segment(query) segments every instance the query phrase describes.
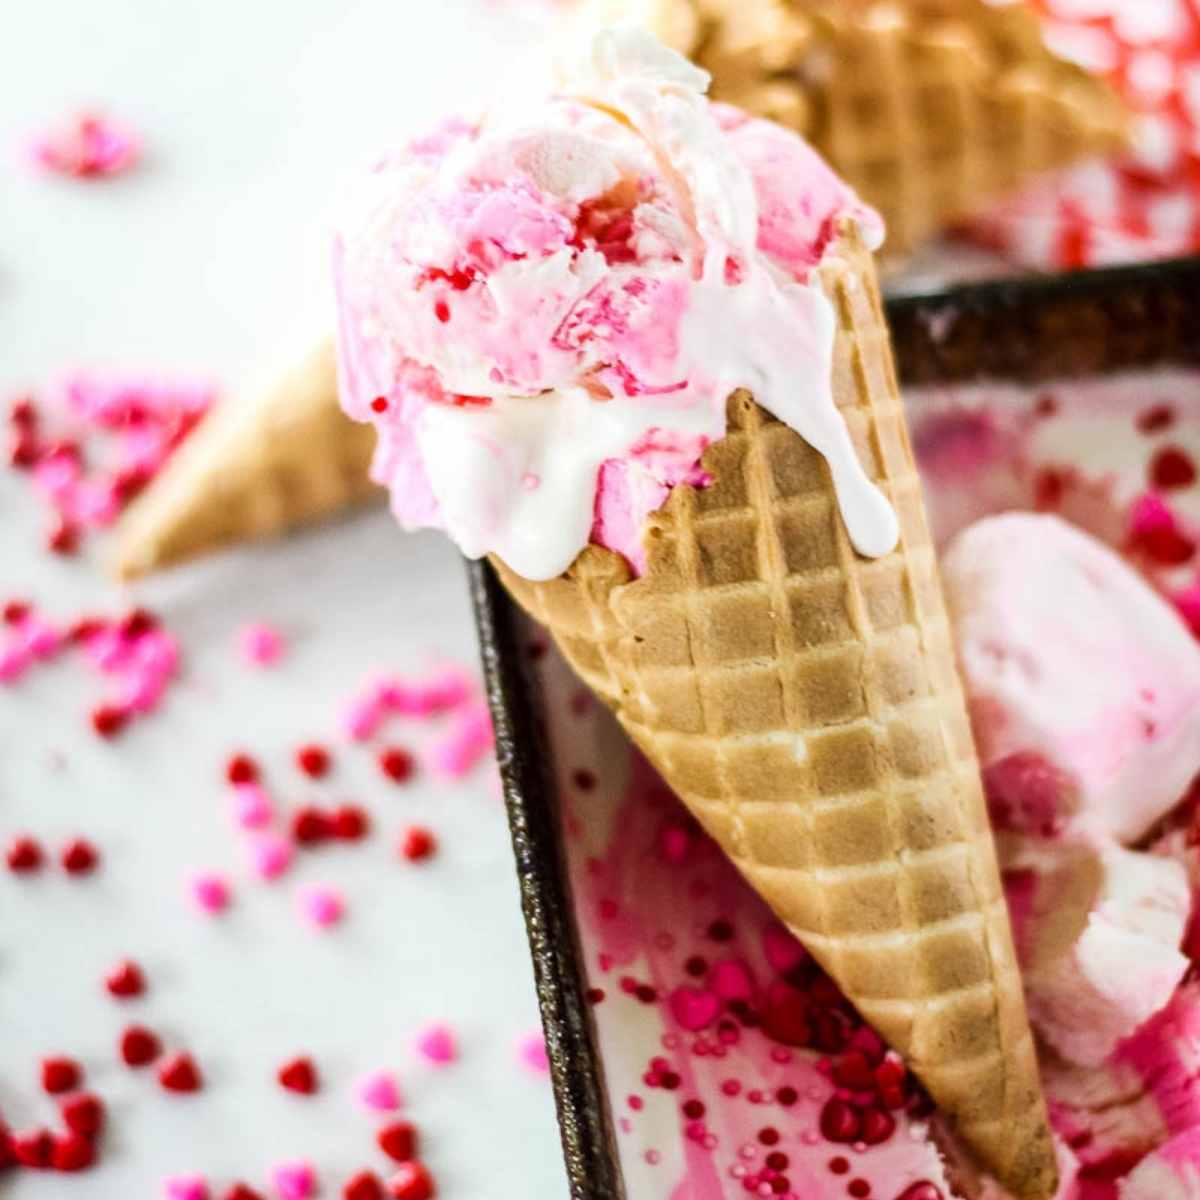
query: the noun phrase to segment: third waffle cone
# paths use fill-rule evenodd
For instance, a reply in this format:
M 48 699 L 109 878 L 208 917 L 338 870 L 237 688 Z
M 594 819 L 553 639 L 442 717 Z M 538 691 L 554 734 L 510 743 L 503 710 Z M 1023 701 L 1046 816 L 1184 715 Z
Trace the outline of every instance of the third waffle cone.
M 789 125 L 814 144 L 851 186 L 883 215 L 888 229 L 887 256 L 904 255 L 959 220 L 1041 173 L 1114 150 L 1123 143 L 1129 122 L 1109 84 L 1054 54 L 1044 41 L 1038 16 L 1023 4 L 996 5 L 980 0 L 593 0 L 592 21 L 638 21 L 712 73 L 712 97 Z
M 126 514 L 119 525 L 116 570 L 122 577 L 132 578 L 188 560 L 224 546 L 264 538 L 317 521 L 377 494 L 367 475 L 375 440 L 373 429 L 347 419 L 338 406 L 335 354 L 332 343 L 327 341 L 267 390 L 224 401 L 210 413 Z
M 847 539 L 826 463 L 798 434 L 769 416 L 743 391 L 730 397 L 728 435 L 709 449 L 703 463 L 713 482 L 703 490 L 680 485 L 643 529 L 649 566 L 636 581 L 620 556 L 593 545 L 558 579 L 534 584 L 495 563 L 508 590 L 550 632 L 579 675 L 611 706 L 626 731 L 757 890 L 917 1074 L 965 1144 L 1011 1193 L 1025 1200 L 1046 1200 L 1056 1189 L 1055 1158 L 965 702 L 955 667 L 953 644 L 870 257 L 849 228 L 819 270 L 838 317 L 833 390 L 863 463 L 896 507 L 902 536 L 897 550 L 875 561 L 858 557 Z

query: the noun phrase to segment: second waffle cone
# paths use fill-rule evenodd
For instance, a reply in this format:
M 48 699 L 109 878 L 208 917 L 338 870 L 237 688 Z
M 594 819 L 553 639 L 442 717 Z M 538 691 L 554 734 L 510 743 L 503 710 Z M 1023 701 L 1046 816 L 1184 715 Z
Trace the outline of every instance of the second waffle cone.
M 952 639 L 870 258 L 852 230 L 845 230 L 820 275 L 839 318 L 833 387 L 862 461 L 895 505 L 902 530 L 898 549 L 878 560 L 856 555 L 841 521 L 827 466 L 814 449 L 741 392 L 729 399 L 729 432 L 704 457 L 714 482 L 703 490 L 680 485 L 644 528 L 648 570 L 636 581 L 618 554 L 592 546 L 558 579 L 534 584 L 495 564 L 512 596 L 549 630 L 579 675 L 609 704 L 630 736 L 748 879 L 921 1079 L 964 1142 L 1011 1193 L 1026 1200 L 1046 1200 L 1056 1189 L 1055 1159 L 966 708 L 956 672 Z

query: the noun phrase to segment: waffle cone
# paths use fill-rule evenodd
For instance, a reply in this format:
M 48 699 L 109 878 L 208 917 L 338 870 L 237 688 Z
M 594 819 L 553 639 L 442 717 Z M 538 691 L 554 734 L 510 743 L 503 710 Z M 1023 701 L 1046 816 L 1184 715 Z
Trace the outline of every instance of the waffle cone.
M 849 229 L 820 273 L 839 317 L 834 376 L 835 395 L 865 467 L 894 503 L 902 530 L 899 548 L 879 560 L 861 559 L 850 545 L 823 458 L 741 391 L 729 398 L 728 436 L 708 449 L 704 464 L 714 481 L 702 491 L 680 485 L 644 528 L 648 570 L 634 581 L 623 557 L 589 546 L 562 577 L 534 584 L 495 564 L 512 596 L 550 631 L 575 670 L 612 709 L 627 732 L 761 895 L 918 1075 L 966 1145 L 1014 1196 L 1042 1200 L 1054 1194 L 1056 1170 L 1031 1034 L 949 625 L 870 257 Z
M 258 394 L 226 402 L 210 413 L 123 518 L 118 535 L 116 569 L 122 577 L 133 578 L 231 544 L 263 538 L 325 518 L 354 503 L 368 499 L 376 490 L 367 477 L 375 436 L 370 426 L 350 422 L 338 406 L 335 356 L 332 344 L 324 344 L 272 387 Z
M 887 255 L 901 255 L 1036 175 L 1119 147 L 1126 133 L 1126 115 L 1109 85 L 1056 55 L 1045 45 L 1038 16 L 1020 3 L 999 6 L 975 0 L 596 0 L 592 20 L 634 19 L 713 73 L 712 96 L 795 128 L 811 141 L 847 181 L 884 216 L 888 230 Z

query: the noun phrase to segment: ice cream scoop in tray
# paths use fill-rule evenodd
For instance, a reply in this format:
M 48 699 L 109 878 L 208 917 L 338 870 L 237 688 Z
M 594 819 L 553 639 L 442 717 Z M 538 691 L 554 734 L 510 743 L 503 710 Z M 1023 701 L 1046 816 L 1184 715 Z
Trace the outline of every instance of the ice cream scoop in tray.
M 468 568 L 572 1197 L 582 1200 L 704 1200 L 745 1195 L 933 1200 L 969 1193 L 969 1171 L 946 1170 L 931 1107 L 917 1086 L 706 837 L 559 658 L 543 632 L 516 610 L 490 565 L 483 561 Z M 1200 518 L 1186 452 L 1200 440 L 1200 259 L 971 285 L 889 300 L 887 311 L 935 537 L 942 546 L 972 519 L 1015 507 L 1055 512 L 1095 533 L 1127 528 L 1131 511 L 1150 493 L 1181 523 L 1164 561 L 1145 565 L 1166 593 L 1187 594 L 1198 560 L 1179 550 Z M 1177 468 L 1166 492 L 1155 491 L 1153 474 L 1166 455 Z

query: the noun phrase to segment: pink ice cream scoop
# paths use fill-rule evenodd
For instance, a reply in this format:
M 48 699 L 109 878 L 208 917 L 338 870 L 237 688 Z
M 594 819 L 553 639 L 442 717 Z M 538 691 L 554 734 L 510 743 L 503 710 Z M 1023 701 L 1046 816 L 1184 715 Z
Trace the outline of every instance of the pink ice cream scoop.
M 444 528 L 472 558 L 493 552 L 526 578 L 548 579 L 565 570 L 590 540 L 617 550 L 642 567 L 641 521 L 678 483 L 705 484 L 701 453 L 724 433 L 726 397 L 741 386 L 827 457 L 851 540 L 867 556 L 887 553 L 898 538 L 894 511 L 862 471 L 831 393 L 835 317 L 815 275 L 842 222 L 855 222 L 869 246 L 882 241 L 882 224 L 801 139 L 704 98 L 708 76 L 636 29 L 602 31 L 569 75 L 570 87 L 532 107 L 478 121 L 454 120 L 379 162 L 358 189 L 335 244 L 342 402 L 351 417 L 374 422 L 380 434 L 373 476 L 390 488 L 394 510 L 403 526 Z
M 1175 611 L 1114 552 L 1055 517 L 1016 513 L 982 520 L 959 535 L 944 555 L 943 574 L 993 819 L 999 830 L 1039 836 L 1095 836 L 1129 844 L 1139 838 L 1182 797 L 1200 761 L 1200 650 Z

